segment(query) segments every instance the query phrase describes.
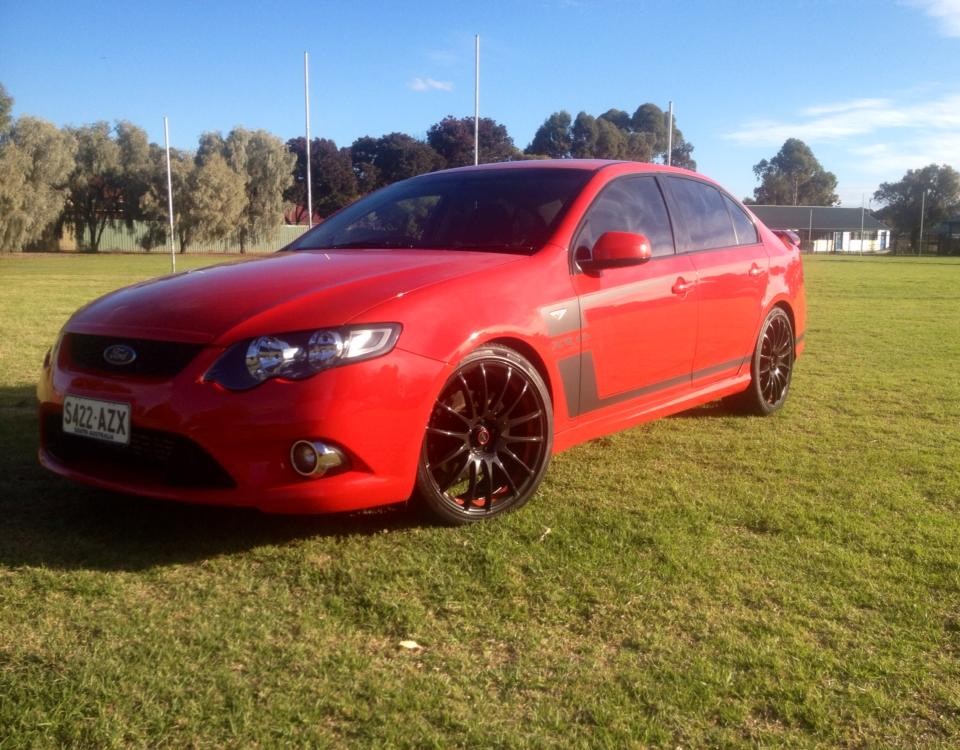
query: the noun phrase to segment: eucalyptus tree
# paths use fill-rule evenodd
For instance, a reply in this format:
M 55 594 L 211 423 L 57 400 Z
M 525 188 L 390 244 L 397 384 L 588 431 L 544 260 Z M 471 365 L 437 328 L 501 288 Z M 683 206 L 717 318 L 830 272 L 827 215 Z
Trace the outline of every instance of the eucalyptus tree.
M 64 208 L 68 194 L 67 183 L 74 166 L 75 141 L 68 134 L 46 121 L 25 116 L 9 122 L 0 133 L 0 251 L 16 252 L 39 240 L 55 226 Z
M 883 205 L 877 214 L 882 220 L 892 224 L 898 234 L 909 234 L 912 246 L 917 246 L 922 216 L 924 228 L 931 229 L 943 220 L 960 215 L 960 174 L 952 166 L 931 164 L 923 168 L 907 171 L 899 181 L 891 183 L 881 183 L 873 198 Z
M 785 141 L 779 152 L 769 160 L 763 159 L 753 167 L 754 174 L 761 183 L 754 191 L 753 203 L 767 205 L 783 205 L 832 206 L 840 203 L 836 192 L 837 180 L 834 174 L 824 169 L 807 144 L 798 139 L 792 138 Z
M 451 115 L 431 126 L 427 132 L 427 143 L 443 158 L 446 167 L 456 167 L 474 164 L 474 131 L 475 125 L 473 117 L 456 118 Z M 486 163 L 507 161 L 517 157 L 518 151 L 505 126 L 488 117 L 479 118 L 477 138 L 479 163 Z

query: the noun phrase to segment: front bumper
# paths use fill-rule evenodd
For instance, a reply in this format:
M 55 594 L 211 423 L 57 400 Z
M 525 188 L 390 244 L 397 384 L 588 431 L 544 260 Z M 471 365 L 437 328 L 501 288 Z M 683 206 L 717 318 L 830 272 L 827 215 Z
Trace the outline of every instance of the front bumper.
M 315 513 L 357 510 L 406 500 L 413 490 L 420 447 L 432 404 L 445 375 L 444 364 L 397 348 L 384 357 L 334 368 L 302 381 L 270 380 L 248 391 L 234 392 L 203 380 L 203 375 L 223 350 L 205 348 L 177 376 L 166 379 L 95 372 L 72 365 L 63 354 L 44 369 L 39 387 L 41 437 L 39 459 L 46 468 L 73 480 L 118 492 L 185 502 L 252 507 L 275 513 Z M 62 434 L 59 426 L 64 396 L 70 394 L 131 404 L 131 445 L 124 447 Z M 347 469 L 321 478 L 303 478 L 290 466 L 290 449 L 295 440 L 323 440 L 340 448 L 350 460 Z

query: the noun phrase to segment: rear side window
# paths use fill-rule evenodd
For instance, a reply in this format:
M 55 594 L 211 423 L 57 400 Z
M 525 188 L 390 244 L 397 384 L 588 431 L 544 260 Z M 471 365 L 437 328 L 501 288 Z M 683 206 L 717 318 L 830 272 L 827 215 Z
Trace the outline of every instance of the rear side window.
M 737 236 L 738 244 L 743 245 L 755 244 L 759 242 L 757 231 L 753 223 L 743 209 L 735 202 L 725 195 L 723 197 L 729 211 L 734 227 Z
M 678 216 L 681 237 L 685 237 L 684 251 L 696 251 L 737 245 L 738 241 L 731 216 L 725 203 L 725 197 L 715 187 L 694 180 L 678 178 L 664 180 L 669 187 Z
M 662 195 L 653 177 L 634 177 L 617 180 L 604 189 L 588 211 L 576 243 L 577 257 L 588 257 L 593 246 L 602 234 L 609 231 L 628 232 L 646 235 L 650 243 L 653 256 L 673 255 L 674 251 L 674 241 L 671 226 Z

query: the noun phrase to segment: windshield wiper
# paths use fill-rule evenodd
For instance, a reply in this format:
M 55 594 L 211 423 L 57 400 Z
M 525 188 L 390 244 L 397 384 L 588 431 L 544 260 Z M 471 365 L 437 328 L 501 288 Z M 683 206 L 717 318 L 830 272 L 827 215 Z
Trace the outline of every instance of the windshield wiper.
M 312 249 L 381 249 L 414 248 L 418 245 L 412 241 L 408 239 L 406 240 L 378 240 L 356 241 L 346 242 L 320 246 Z
M 531 252 L 535 250 L 535 246 L 529 243 L 519 244 L 495 244 L 473 243 L 458 241 L 433 244 L 421 246 L 425 249 L 438 249 L 461 250 L 491 252 L 505 252 L 509 253 L 522 252 Z

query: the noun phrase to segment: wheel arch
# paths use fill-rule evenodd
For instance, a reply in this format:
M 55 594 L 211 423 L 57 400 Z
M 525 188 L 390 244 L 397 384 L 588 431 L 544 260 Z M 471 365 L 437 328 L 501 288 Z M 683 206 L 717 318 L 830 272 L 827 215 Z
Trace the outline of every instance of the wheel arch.
M 788 300 L 784 299 L 779 299 L 770 308 L 771 312 L 775 308 L 783 309 L 790 321 L 791 328 L 793 332 L 794 342 L 793 340 L 794 356 L 796 356 L 796 347 L 797 325 L 794 311 Z M 766 319 L 766 314 L 763 318 Z
M 555 409 L 556 396 L 550 374 L 545 361 L 537 350 L 527 342 L 521 339 L 507 336 L 502 336 L 483 342 L 487 344 L 498 344 L 512 349 L 529 361 L 535 368 L 543 380 L 550 398 L 551 406 Z

